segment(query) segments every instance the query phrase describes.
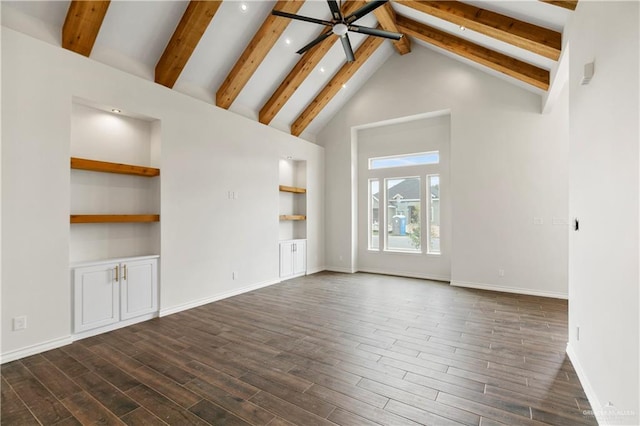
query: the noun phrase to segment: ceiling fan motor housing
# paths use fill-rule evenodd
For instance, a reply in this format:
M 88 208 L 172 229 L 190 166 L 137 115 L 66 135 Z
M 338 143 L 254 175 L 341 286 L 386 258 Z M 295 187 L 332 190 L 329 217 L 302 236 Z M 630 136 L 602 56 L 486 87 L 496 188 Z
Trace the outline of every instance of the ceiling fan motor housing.
M 332 30 L 334 34 L 339 36 L 343 36 L 347 33 L 348 29 L 347 25 L 346 25 L 343 23 L 338 23 L 333 26 Z

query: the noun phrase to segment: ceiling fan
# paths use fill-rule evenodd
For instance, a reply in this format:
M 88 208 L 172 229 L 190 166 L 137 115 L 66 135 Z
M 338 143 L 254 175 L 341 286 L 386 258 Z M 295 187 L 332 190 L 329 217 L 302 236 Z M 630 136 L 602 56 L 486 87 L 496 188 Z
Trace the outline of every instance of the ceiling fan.
M 276 10 L 272 10 L 273 15 L 314 23 L 325 26 L 330 27 L 318 37 L 296 52 L 301 55 L 333 34 L 339 36 L 348 62 L 353 62 L 355 58 L 351 44 L 348 35 L 349 31 L 396 40 L 398 40 L 404 35 L 402 34 L 379 29 L 355 25 L 353 23 L 387 2 L 387 0 L 381 1 L 372 1 L 368 3 L 348 16 L 342 14 L 341 9 L 336 0 L 329 0 L 327 1 L 333 17 L 331 21 L 323 20 L 309 17 Z

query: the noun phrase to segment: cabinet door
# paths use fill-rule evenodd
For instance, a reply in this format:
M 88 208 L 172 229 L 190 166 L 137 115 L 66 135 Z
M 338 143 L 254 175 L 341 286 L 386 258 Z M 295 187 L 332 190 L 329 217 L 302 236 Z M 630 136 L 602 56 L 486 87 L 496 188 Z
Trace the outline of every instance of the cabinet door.
M 157 311 L 158 307 L 157 259 L 143 260 L 121 263 L 122 278 L 121 287 L 121 319 L 124 320 Z
M 293 263 L 293 243 L 289 242 L 280 243 L 280 277 L 283 278 L 293 275 L 294 266 Z
M 118 263 L 93 266 L 81 267 L 74 269 L 74 332 L 76 333 L 119 322 L 119 283 L 116 278 L 120 279 L 117 269 Z
M 306 273 L 306 240 L 299 240 L 294 243 L 294 248 L 293 253 L 294 260 L 293 262 L 294 266 L 293 275 L 299 275 Z

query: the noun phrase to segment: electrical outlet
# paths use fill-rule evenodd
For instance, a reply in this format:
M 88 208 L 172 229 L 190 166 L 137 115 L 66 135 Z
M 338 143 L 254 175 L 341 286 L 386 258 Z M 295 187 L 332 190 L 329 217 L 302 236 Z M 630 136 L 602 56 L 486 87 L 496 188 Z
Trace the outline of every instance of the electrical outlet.
M 14 317 L 13 320 L 13 331 L 17 331 L 26 329 L 27 327 L 27 317 L 25 316 L 20 316 L 18 317 Z
M 505 273 L 504 269 L 498 269 L 498 275 L 502 277 L 506 274 Z

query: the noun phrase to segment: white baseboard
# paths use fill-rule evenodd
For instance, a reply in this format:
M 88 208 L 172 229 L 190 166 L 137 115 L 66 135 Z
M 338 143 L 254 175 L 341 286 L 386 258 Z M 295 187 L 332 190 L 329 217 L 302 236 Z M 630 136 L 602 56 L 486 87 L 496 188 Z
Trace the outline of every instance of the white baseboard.
M 571 362 L 588 399 L 594 414 L 599 425 L 604 426 L 610 425 L 607 419 L 604 415 L 603 407 L 600 403 L 590 383 L 578 358 L 578 357 L 570 343 L 567 343 L 567 347 L 566 352 Z
M 122 328 L 158 317 L 158 312 L 152 313 L 125 320 L 103 327 L 101 327 L 74 334 L 72 336 L 73 341 L 81 340 L 93 336 Z
M 41 343 L 16 350 L 3 353 L 0 358 L 0 363 L 2 364 L 19 359 L 54 349 L 71 344 L 73 340 L 72 336 L 67 336 L 65 337 L 51 340 Z
M 221 300 L 255 290 L 275 284 L 279 283 L 281 281 L 279 280 L 271 280 L 262 282 L 238 289 L 226 292 L 216 295 L 180 305 L 160 310 L 159 316 L 162 317 L 204 305 L 210 303 Z
M 355 273 L 356 271 L 350 268 L 341 267 L 333 266 L 327 266 L 325 269 L 326 271 L 343 273 L 347 273 L 352 274 L 350 273 Z
M 309 275 L 321 272 L 326 270 L 326 268 L 324 267 L 317 267 L 315 268 L 309 269 L 306 271 L 306 275 Z
M 513 287 L 508 287 L 479 283 L 460 281 L 451 281 L 451 286 L 486 290 L 499 292 L 503 292 L 519 294 L 536 296 L 554 298 L 567 300 L 569 295 L 561 293 L 528 289 Z
M 450 277 L 431 274 L 409 272 L 398 270 L 380 269 L 372 268 L 366 268 L 362 269 L 359 269 L 358 272 L 369 273 L 384 275 L 398 276 L 400 277 L 415 278 L 428 280 L 449 282 Z

